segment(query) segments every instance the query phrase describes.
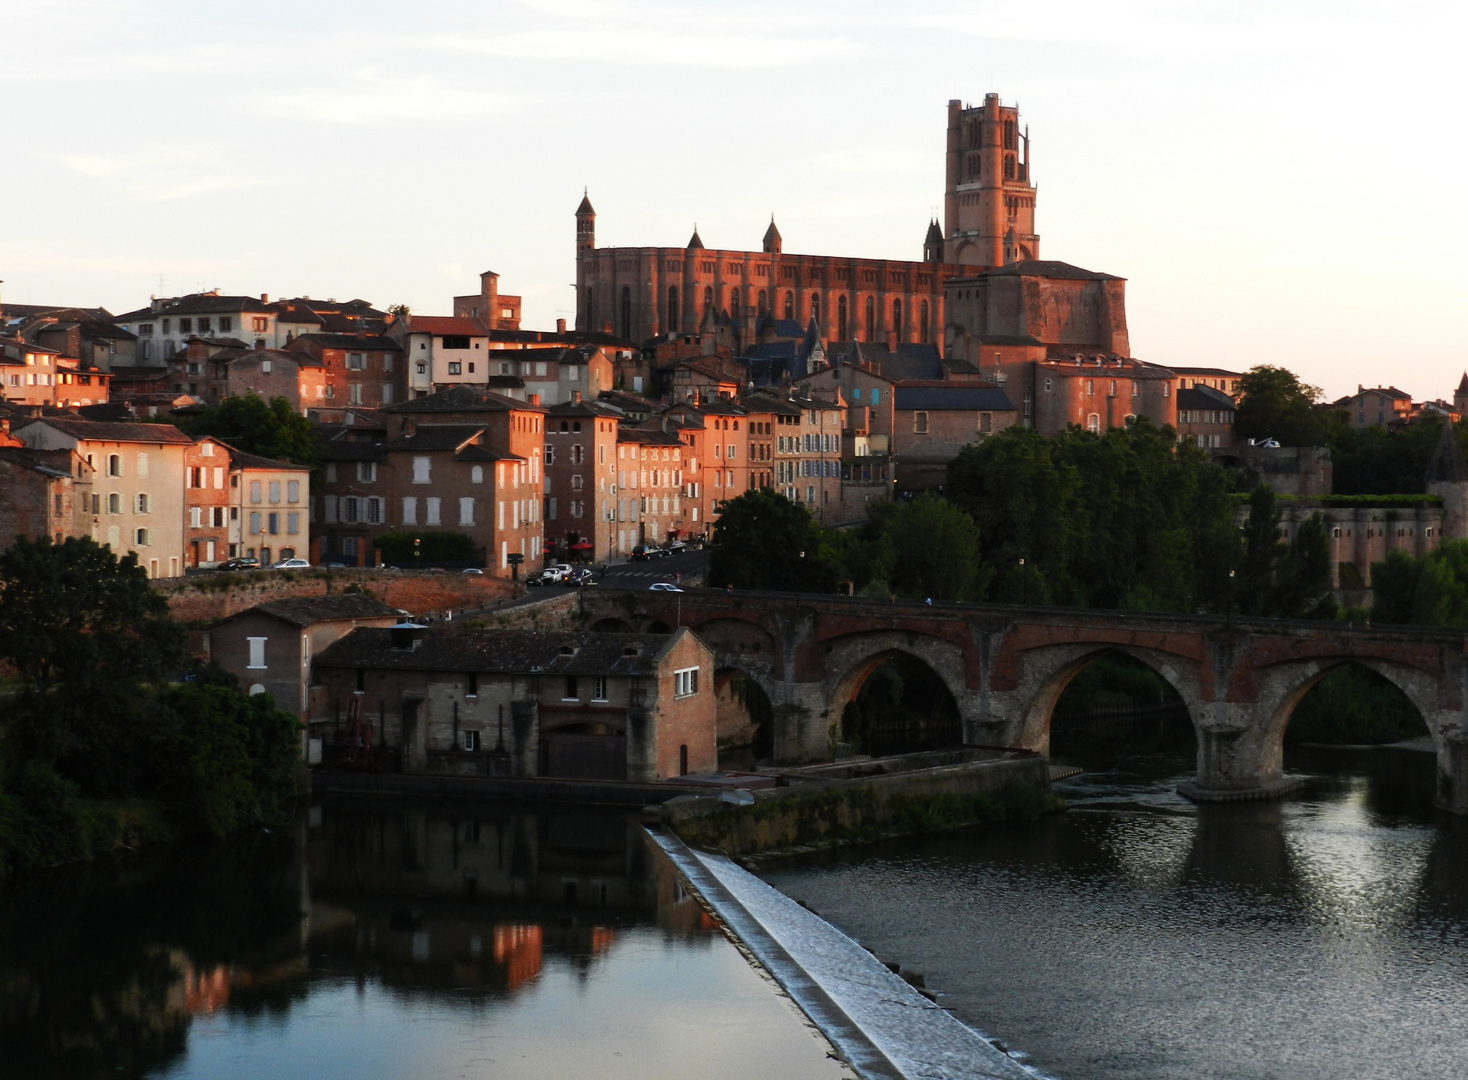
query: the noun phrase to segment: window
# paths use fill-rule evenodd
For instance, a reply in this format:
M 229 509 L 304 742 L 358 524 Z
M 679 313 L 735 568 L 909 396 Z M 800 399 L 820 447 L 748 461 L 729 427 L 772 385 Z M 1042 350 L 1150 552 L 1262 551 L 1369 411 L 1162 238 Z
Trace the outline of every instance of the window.
M 475 524 L 474 517 L 474 510 L 475 500 L 471 497 L 463 497 L 459 499 L 459 526 L 472 526 Z
M 1090 413 L 1087 418 L 1086 429 L 1092 433 L 1099 433 L 1099 415 L 1096 413 Z
M 448 363 L 448 375 L 460 375 L 462 372 L 462 363 L 455 361 Z
M 254 333 L 262 333 L 268 330 L 268 317 L 254 317 L 252 320 L 252 328 Z
M 678 314 L 678 290 L 676 286 L 670 286 L 667 292 L 667 324 L 665 328 L 666 332 L 676 332 L 679 323 Z
M 261 516 L 259 512 L 251 512 L 249 519 L 249 532 L 252 536 L 261 533 Z
M 362 483 L 372 483 L 377 481 L 377 462 L 357 462 L 357 480 Z M 295 493 L 293 489 L 290 496 L 290 501 L 296 501 Z M 290 485 L 294 488 L 296 482 L 292 481 Z
M 279 481 L 270 481 L 268 489 L 269 493 L 269 501 L 272 505 L 280 503 L 281 486 Z
M 608 701 L 608 679 L 604 676 L 595 676 L 593 680 L 592 700 L 597 701 Z
M 698 692 L 698 667 L 675 670 L 675 697 L 681 697 L 692 696 Z
M 484 472 L 482 466 L 476 465 L 471 468 L 471 482 L 475 484 L 479 484 L 483 483 L 484 477 Z
M 220 332 L 227 332 L 232 331 L 232 327 L 233 321 L 231 316 L 219 316 L 217 325 Z
M 250 481 L 250 502 L 256 504 L 261 503 L 261 482 L 257 480 Z
M 371 497 L 364 500 L 366 511 L 366 519 L 368 523 L 379 524 L 383 522 L 383 514 L 384 500 L 379 497 Z
M 197 506 L 189 508 L 190 528 L 198 528 L 202 527 L 202 518 L 203 508 Z
M 348 403 L 354 405 L 358 405 L 362 404 L 362 388 L 361 384 L 353 383 L 348 385 Z
M 267 667 L 265 657 L 265 646 L 268 639 L 264 637 L 247 637 L 249 653 L 249 662 L 247 666 L 250 669 L 263 669 Z
M 147 528 L 141 528 L 136 530 L 135 535 L 135 542 L 136 546 L 148 546 L 149 542 L 149 536 Z
M 929 414 L 925 411 L 916 411 L 914 414 L 914 433 L 924 434 L 928 432 L 928 424 Z
M 431 526 L 441 524 L 440 515 L 441 499 L 438 497 L 428 497 L 426 501 L 427 505 L 427 510 L 425 524 Z
M 347 353 L 345 359 L 345 367 L 349 370 L 365 370 L 366 366 L 366 357 L 364 353 Z
M 404 497 L 402 501 L 402 506 L 401 523 L 405 525 L 413 525 L 417 524 L 417 497 Z
M 444 335 L 441 340 L 443 349 L 465 350 L 470 348 L 470 338 L 466 335 Z
M 140 452 L 137 456 L 137 474 L 140 478 L 149 476 L 148 465 L 148 454 Z
M 480 732 L 476 730 L 474 731 L 466 730 L 461 733 L 462 737 L 462 743 L 464 751 L 474 752 L 480 750 Z
M 412 483 L 417 484 L 425 484 L 430 483 L 431 465 L 431 457 L 424 455 L 420 455 L 413 458 L 413 476 Z
M 563 700 L 579 700 L 577 676 L 566 676 L 563 696 Z
M 295 535 L 299 533 L 299 512 L 287 512 L 287 535 Z
M 273 364 L 271 359 L 267 358 L 262 358 L 260 364 L 260 369 L 262 374 L 271 374 L 273 369 Z

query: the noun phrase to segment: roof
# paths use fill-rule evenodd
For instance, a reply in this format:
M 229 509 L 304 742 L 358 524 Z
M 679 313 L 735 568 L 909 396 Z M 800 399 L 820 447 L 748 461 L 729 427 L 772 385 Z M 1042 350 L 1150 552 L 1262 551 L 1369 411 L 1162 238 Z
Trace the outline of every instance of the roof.
M 477 318 L 456 316 L 440 317 L 420 316 L 410 314 L 404 322 L 407 333 L 426 333 L 439 336 L 445 335 L 489 337 L 489 329 L 484 322 Z
M 402 351 L 401 343 L 390 337 L 383 335 L 364 335 L 313 333 L 299 335 L 291 342 L 292 346 L 302 343 L 315 344 L 323 348 L 369 351 Z
M 199 293 L 180 297 L 161 299 L 148 307 L 116 316 L 114 322 L 138 321 L 156 317 L 219 313 L 254 312 L 264 314 L 276 314 L 276 306 L 252 296 L 225 296 L 214 293 Z
M 588 416 L 619 419 L 625 417 L 625 412 L 603 402 L 584 399 L 580 401 L 567 402 L 550 406 L 546 413 L 551 416 L 580 417 Z
M 513 410 L 539 412 L 546 412 L 546 407 L 529 404 L 486 389 L 467 385 L 457 385 L 436 393 L 384 407 L 383 412 L 398 414 L 420 414 L 470 412 L 504 412 Z
M 1041 340 L 1031 335 L 1015 335 L 995 334 L 980 336 L 979 341 L 980 345 L 999 346 L 1038 346 L 1044 344 Z
M 53 479 L 62 479 L 71 477 L 68 469 L 58 468 L 47 463 L 44 459 L 56 452 L 39 450 L 26 447 L 18 447 L 0 446 L 0 461 L 8 461 Z
M 696 225 L 694 231 L 687 245 L 685 250 L 704 250 L 704 245 L 699 236 Z
M 1235 378 L 1242 378 L 1242 373 L 1235 371 L 1211 367 L 1188 367 L 1169 365 L 1169 369 L 1177 375 L 1190 377 L 1207 376 Z
M 215 440 L 225 446 L 229 453 L 231 468 L 284 470 L 310 472 L 310 467 L 282 461 L 241 451 L 217 439 Z
M 425 425 L 420 427 L 411 435 L 405 435 L 386 443 L 383 449 L 391 451 L 409 451 L 458 450 L 485 432 L 483 425 Z
M 985 277 L 1002 276 L 1021 276 L 1065 280 L 1088 280 L 1092 281 L 1125 280 L 1114 275 L 1084 269 L 1064 262 L 1049 260 L 1022 260 L 989 270 L 979 276 Z
M 418 647 L 411 649 L 392 649 L 393 633 L 387 628 L 357 628 L 317 654 L 314 663 L 321 667 L 559 675 L 650 676 L 657 674 L 659 660 L 686 629 L 670 635 L 447 628 L 416 631 Z
M 225 622 L 252 614 L 264 614 L 301 627 L 306 627 L 318 622 L 357 619 L 402 617 L 400 609 L 391 607 L 368 595 L 359 593 L 345 593 L 336 595 L 308 598 L 292 598 L 266 602 L 245 610 L 220 621 Z
M 1203 386 L 1196 386 L 1191 388 L 1177 390 L 1176 397 L 1177 409 L 1215 410 L 1220 409 L 1235 410 L 1236 404 L 1228 394 L 1211 387 Z
M 382 443 L 374 441 L 353 439 L 323 440 L 320 452 L 320 459 L 326 462 L 382 461 L 384 457 L 384 448 Z
M 910 386 L 898 385 L 895 389 L 895 408 L 901 410 L 947 411 L 1014 411 L 1015 407 L 1002 389 L 968 385 L 938 386 Z
M 589 200 L 589 196 L 584 189 L 583 197 L 575 213 L 578 215 L 585 214 L 594 214 L 595 212 Z
M 619 428 L 618 437 L 618 442 L 666 446 L 683 446 L 681 440 L 671 432 L 664 432 L 659 428 L 653 429 L 641 427 L 624 427 Z
M 129 423 L 63 419 L 47 417 L 33 422 L 48 425 L 53 429 L 76 439 L 96 441 L 191 445 L 195 440 L 169 423 Z M 16 435 L 34 425 L 28 424 L 16 431 Z

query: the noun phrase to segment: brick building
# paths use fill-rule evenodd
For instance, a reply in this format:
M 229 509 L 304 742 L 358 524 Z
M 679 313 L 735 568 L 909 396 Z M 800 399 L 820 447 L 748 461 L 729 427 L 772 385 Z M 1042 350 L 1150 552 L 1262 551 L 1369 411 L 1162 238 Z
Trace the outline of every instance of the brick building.
M 620 527 L 628 536 L 618 536 L 618 551 L 631 549 L 625 542 L 663 545 L 670 541 L 699 533 L 697 522 L 684 498 L 684 454 L 687 447 L 675 427 L 649 421 L 647 427 L 624 427 L 619 430 L 617 452 L 618 492 L 621 508 L 618 517 L 626 523 Z
M 894 430 L 892 456 L 896 488 L 905 491 L 941 489 L 946 481 L 946 468 L 964 446 L 980 441 L 1019 422 L 1018 411 L 1002 389 L 993 386 L 938 382 L 898 384 L 894 389 Z
M 610 331 L 630 340 L 643 341 L 666 334 L 695 334 L 714 317 L 729 321 L 735 343 L 744 348 L 757 341 L 756 324 L 767 314 L 804 324 L 813 319 L 825 340 L 887 342 L 941 341 L 945 318 L 945 285 L 950 277 L 1040 256 L 1034 227 L 1035 189 L 1029 177 L 1028 134 L 1020 131 L 1018 113 L 990 93 L 979 108 L 964 108 L 960 101 L 949 101 L 943 226 L 929 222 L 920 262 L 784 254 L 782 238 L 772 219 L 760 251 L 707 249 L 696 231 L 684 248 L 595 246 L 595 210 L 585 197 L 576 211 L 577 275 L 577 329 Z
M 1384 426 L 1409 419 L 1413 412 L 1411 395 L 1394 387 L 1366 388 L 1358 385 L 1358 393 L 1334 401 L 1335 408 L 1345 410 L 1350 425 L 1359 430 L 1378 425 Z
M 57 543 L 70 536 L 90 536 L 92 516 L 90 512 L 91 469 L 76 451 L 64 449 L 44 450 L 30 447 L 10 433 L 8 420 L 0 420 L 0 550 L 6 549 L 19 535 L 35 539 L 47 536 Z
M 624 418 L 620 412 L 598 401 L 578 399 L 549 407 L 545 419 L 543 511 L 545 545 L 550 559 L 605 562 L 614 556 L 630 554 L 631 545 L 619 545 L 617 535 L 619 422 Z
M 301 335 L 293 339 L 288 348 L 289 352 L 307 357 L 320 373 L 325 390 L 322 396 L 310 402 L 311 407 L 325 419 L 337 419 L 339 410 L 351 407 L 380 408 L 406 399 L 407 381 L 400 343 L 393 338 L 379 334 L 348 335 L 319 333 Z
M 353 701 L 372 726 L 371 739 L 397 754 L 405 773 L 447 775 L 547 776 L 651 782 L 717 768 L 713 653 L 686 627 L 667 635 L 441 629 L 401 626 L 391 629 L 357 629 L 315 655 L 313 670 L 319 711 L 312 711 L 312 733 L 330 741 L 351 711 Z

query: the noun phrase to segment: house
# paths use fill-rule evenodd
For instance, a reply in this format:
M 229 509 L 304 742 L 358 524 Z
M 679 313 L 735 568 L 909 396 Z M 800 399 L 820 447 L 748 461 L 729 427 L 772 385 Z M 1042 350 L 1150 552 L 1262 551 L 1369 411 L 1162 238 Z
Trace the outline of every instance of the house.
M 228 549 L 230 556 L 243 555 L 258 558 L 263 566 L 275 561 L 309 556 L 312 550 L 310 539 L 310 468 L 228 448 L 229 482 Z
M 265 602 L 214 623 L 203 635 L 204 656 L 235 676 L 250 694 L 269 693 L 280 709 L 296 714 L 305 722 L 309 714 L 312 658 L 357 627 L 387 627 L 402 619 L 402 612 L 364 594 L 347 593 L 313 598 L 301 597 Z
M 311 715 L 312 736 L 341 743 L 346 724 L 354 718 L 370 725 L 369 741 L 397 754 L 404 773 L 445 775 L 543 776 L 652 782 L 717 768 L 714 654 L 690 629 L 680 627 L 670 635 L 475 629 L 427 629 L 407 624 L 385 629 L 356 629 L 314 656 L 313 681 L 321 688 Z
M 305 415 L 310 411 L 336 402 L 337 387 L 327 380 L 322 360 L 309 352 L 266 348 L 251 349 L 235 339 L 204 339 L 195 337 L 185 342 L 183 351 L 177 353 L 166 363 L 173 377 L 172 392 L 187 395 L 212 405 L 225 398 L 255 394 L 267 400 L 283 396 L 295 410 Z
M 1335 408 L 1346 410 L 1348 422 L 1358 430 L 1377 425 L 1385 426 L 1395 422 L 1408 420 L 1413 412 L 1411 395 L 1394 387 L 1366 388 L 1358 385 L 1357 394 L 1339 399 L 1334 402 Z
M 211 338 L 217 336 L 235 338 L 256 349 L 278 349 L 286 345 L 293 327 L 278 327 L 279 311 L 270 304 L 268 296 L 225 296 L 214 290 L 180 297 L 152 299 L 147 307 L 119 315 L 113 321 L 137 338 L 137 357 L 140 362 L 162 362 L 184 350 L 192 337 Z
M 596 400 L 583 400 L 577 396 L 567 403 L 549 406 L 545 419 L 543 513 L 544 541 L 549 557 L 603 562 L 617 555 L 630 555 L 630 546 L 618 546 L 615 521 L 618 496 L 617 459 L 620 420 L 625 419 L 619 411 Z
M 1225 449 L 1234 447 L 1235 401 L 1230 394 L 1200 381 L 1194 381 L 1187 389 L 1179 389 L 1176 394 L 1177 408 L 1177 428 L 1179 441 L 1192 443 L 1210 449 Z
M 46 450 L 30 448 L 10 433 L 10 420 L 0 418 L 0 550 L 7 548 L 19 535 L 35 539 L 50 537 L 56 544 L 71 536 L 88 536 L 91 531 L 90 495 L 92 470 L 74 450 Z
M 622 427 L 617 434 L 618 495 L 621 503 L 619 517 L 624 523 L 619 529 L 627 535 L 618 537 L 618 551 L 628 551 L 624 541 L 661 545 L 672 540 L 698 533 L 697 507 L 686 503 L 684 497 L 684 458 L 687 447 L 677 430 L 650 422 L 646 427 Z
M 0 337 L 0 401 L 21 405 L 51 405 L 55 403 L 62 365 L 60 353 L 56 350 L 30 343 L 19 337 Z
M 311 402 L 311 408 L 325 419 L 340 419 L 340 410 L 351 407 L 378 408 L 396 403 L 406 397 L 407 382 L 400 343 L 393 338 L 380 334 L 341 334 L 311 333 L 294 337 L 287 350 L 310 358 L 320 370 L 322 383 L 327 388 L 321 398 Z
M 946 482 L 946 468 L 963 447 L 1019 422 L 1016 408 L 1002 389 L 992 386 L 942 382 L 900 383 L 895 387 L 893 453 L 895 482 L 901 490 L 940 490 Z
M 158 423 L 113 423 L 49 417 L 24 423 L 13 434 L 34 449 L 72 451 L 87 463 L 91 477 L 91 536 L 120 556 L 132 551 L 151 578 L 180 576 L 185 563 L 184 523 L 185 457 L 194 440 L 171 425 Z

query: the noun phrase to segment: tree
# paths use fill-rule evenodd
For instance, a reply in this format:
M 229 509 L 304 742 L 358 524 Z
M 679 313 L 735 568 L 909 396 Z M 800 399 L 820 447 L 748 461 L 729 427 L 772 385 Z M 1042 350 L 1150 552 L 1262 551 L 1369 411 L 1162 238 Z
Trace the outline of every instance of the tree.
M 1249 615 L 1284 618 L 1333 618 L 1336 612 L 1332 591 L 1331 548 L 1328 523 L 1318 511 L 1300 524 L 1292 541 L 1285 542 L 1280 511 L 1271 488 L 1261 483 L 1250 495 L 1248 516 L 1245 523 L 1242 565 L 1238 578 L 1238 611 Z
M 711 544 L 708 574 L 710 586 L 769 590 L 819 592 L 833 591 L 837 570 L 830 560 L 819 528 L 807 509 L 767 487 L 741 495 L 722 504 Z
M 310 421 L 294 410 L 286 397 L 274 397 L 268 404 L 259 395 L 253 393 L 243 396 L 229 397 L 195 415 L 175 417 L 175 424 L 194 438 L 213 436 L 244 452 L 314 468 L 320 463 L 321 449 L 319 437 Z
M 1235 432 L 1240 439 L 1274 439 L 1284 446 L 1328 446 L 1342 425 L 1337 410 L 1318 403 L 1323 395 L 1320 389 L 1301 382 L 1295 374 L 1282 367 L 1263 365 L 1249 369 L 1240 379 L 1238 404 L 1235 416 Z
M 993 570 L 982 565 L 978 529 L 970 516 L 948 501 L 931 493 L 923 493 L 909 503 L 879 505 L 873 511 L 873 516 L 889 546 L 893 556 L 889 573 L 892 590 L 900 595 L 948 600 L 976 600 L 981 598 Z
M 1384 561 L 1372 564 L 1372 587 L 1373 601 L 1371 616 L 1374 622 L 1427 626 L 1468 626 L 1468 540 L 1446 541 L 1437 549 L 1418 559 L 1398 550 L 1391 552 Z
M 184 632 L 171 620 L 165 599 L 153 590 L 134 553 L 120 559 L 88 538 L 68 538 L 60 544 L 21 537 L 0 556 L 0 655 L 15 667 L 22 691 L 5 734 L 14 760 L 62 764 L 63 771 L 92 790 L 126 790 L 136 782 L 140 767 L 137 733 L 148 718 L 148 684 L 189 663 Z

